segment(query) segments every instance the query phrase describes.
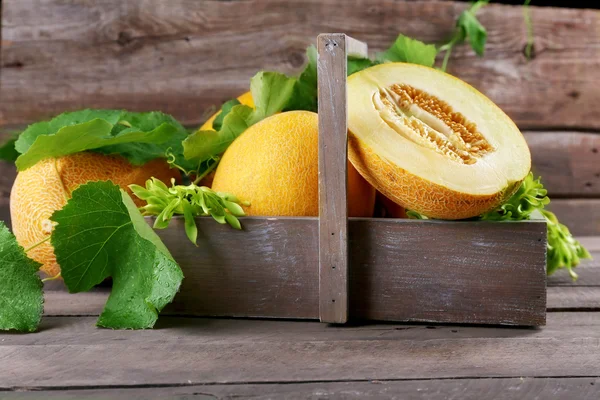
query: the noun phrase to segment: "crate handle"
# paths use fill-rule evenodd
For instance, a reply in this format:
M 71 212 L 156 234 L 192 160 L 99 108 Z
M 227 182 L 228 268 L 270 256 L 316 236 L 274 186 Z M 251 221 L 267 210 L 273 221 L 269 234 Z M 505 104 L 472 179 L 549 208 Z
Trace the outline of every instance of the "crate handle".
M 317 41 L 317 50 L 319 145 L 319 283 L 319 313 L 321 322 L 334 323 L 346 323 L 348 319 L 348 237 L 347 192 L 347 96 L 346 88 L 347 72 L 347 56 L 368 57 L 367 45 L 341 33 L 319 34 Z

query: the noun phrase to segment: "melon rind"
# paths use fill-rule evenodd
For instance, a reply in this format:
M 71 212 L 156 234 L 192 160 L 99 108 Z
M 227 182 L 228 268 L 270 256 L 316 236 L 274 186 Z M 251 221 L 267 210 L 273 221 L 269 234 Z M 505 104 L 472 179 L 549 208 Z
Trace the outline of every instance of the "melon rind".
M 474 217 L 498 207 L 513 194 L 530 171 L 531 159 L 528 147 L 521 133 L 512 120 L 493 102 L 468 84 L 448 74 L 431 68 L 406 63 L 388 63 L 364 70 L 351 76 L 348 81 L 349 137 L 349 159 L 355 167 L 371 185 L 399 205 L 432 218 L 454 220 Z M 454 161 L 434 150 L 417 144 L 398 134 L 382 119 L 373 102 L 373 97 L 381 88 L 403 83 L 430 94 L 451 105 L 454 111 L 461 113 L 470 121 L 476 124 L 478 130 L 495 150 L 484 155 L 474 164 L 462 164 Z

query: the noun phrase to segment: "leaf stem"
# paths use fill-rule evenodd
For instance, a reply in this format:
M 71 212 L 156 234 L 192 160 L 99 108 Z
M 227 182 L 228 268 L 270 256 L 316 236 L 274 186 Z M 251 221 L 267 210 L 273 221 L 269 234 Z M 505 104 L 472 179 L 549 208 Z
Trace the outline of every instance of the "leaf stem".
M 456 30 L 449 42 L 443 45 L 439 48 L 439 51 L 445 51 L 445 53 L 441 68 L 441 70 L 445 72 L 446 71 L 450 56 L 455 45 L 459 42 L 461 34 L 460 30 Z
M 54 167 L 58 178 L 60 182 L 61 186 L 63 190 L 63 194 L 66 202 L 68 202 L 70 198 L 69 195 L 68 191 L 65 185 L 59 170 L 58 167 L 58 158 L 54 158 Z
M 49 235 L 49 236 L 37 243 L 33 245 L 26 249 L 25 250 L 26 254 L 27 253 L 35 248 L 48 241 L 51 239 L 51 235 Z
M 41 280 L 44 284 L 44 282 L 56 280 L 60 278 L 61 276 L 61 272 L 58 273 L 58 274 L 53 277 L 48 277 Z
M 198 183 L 216 168 L 216 167 L 219 163 L 220 159 L 217 158 L 213 164 L 208 167 L 205 171 L 194 180 L 193 184 L 195 185 L 200 184 Z
M 531 18 L 529 5 L 532 0 L 525 0 L 523 7 L 523 12 L 527 33 L 527 43 L 525 49 L 525 55 L 527 60 L 531 60 L 531 55 L 534 43 L 534 39 L 533 26 Z

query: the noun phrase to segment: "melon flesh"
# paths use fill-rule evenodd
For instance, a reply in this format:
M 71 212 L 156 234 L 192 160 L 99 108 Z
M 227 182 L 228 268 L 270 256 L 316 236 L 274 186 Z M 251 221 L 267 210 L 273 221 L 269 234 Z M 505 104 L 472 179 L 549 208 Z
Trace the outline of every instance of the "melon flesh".
M 461 219 L 477 216 L 498 206 L 511 196 L 530 170 L 531 162 L 529 149 L 520 131 L 509 117 L 489 99 L 468 84 L 448 74 L 431 68 L 406 63 L 387 63 L 364 70 L 351 76 L 348 81 L 349 137 L 349 157 L 356 169 L 378 190 L 399 205 L 434 218 L 447 219 Z

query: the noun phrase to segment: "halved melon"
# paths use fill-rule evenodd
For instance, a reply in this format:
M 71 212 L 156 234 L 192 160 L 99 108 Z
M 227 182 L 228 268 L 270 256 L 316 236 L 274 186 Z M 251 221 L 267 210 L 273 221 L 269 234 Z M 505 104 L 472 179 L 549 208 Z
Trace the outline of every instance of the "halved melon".
M 432 218 L 445 219 L 461 219 L 477 216 L 498 206 L 513 194 L 530 170 L 531 162 L 529 149 L 520 131 L 509 117 L 494 103 L 467 83 L 441 71 L 413 64 L 397 63 L 386 63 L 353 74 L 348 81 L 349 137 L 349 156 L 352 163 L 368 182 L 397 204 Z

